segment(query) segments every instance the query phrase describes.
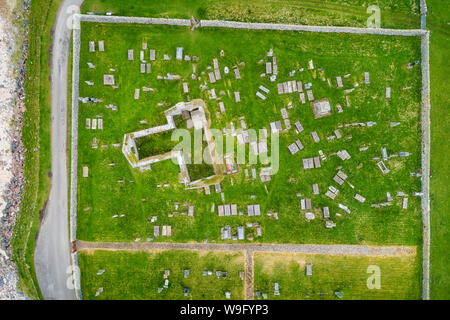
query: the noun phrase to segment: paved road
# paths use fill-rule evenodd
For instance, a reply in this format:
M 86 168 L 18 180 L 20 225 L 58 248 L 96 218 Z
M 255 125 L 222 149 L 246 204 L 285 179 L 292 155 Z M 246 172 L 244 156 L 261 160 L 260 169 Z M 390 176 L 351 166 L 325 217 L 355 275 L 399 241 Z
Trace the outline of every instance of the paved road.
M 122 242 L 90 242 L 77 240 L 77 247 L 78 251 L 87 249 L 102 250 L 100 249 L 111 250 L 188 250 L 211 251 L 243 251 L 266 252 L 276 252 L 314 254 L 345 255 L 366 256 L 405 256 L 416 255 L 417 248 L 413 246 L 375 246 L 353 245 L 327 245 L 305 244 L 234 244 L 192 243 L 160 243 L 156 242 L 150 243 Z
M 70 250 L 68 216 L 67 130 L 67 103 L 68 61 L 71 31 L 67 26 L 67 21 L 71 13 L 69 7 L 75 5 L 80 5 L 84 0 L 65 0 L 59 10 L 53 40 L 52 50 L 51 71 L 52 78 L 51 91 L 52 102 L 51 109 L 52 186 L 48 203 L 37 241 L 35 255 L 35 263 L 36 273 L 40 288 L 45 299 L 57 299 L 66 300 L 75 298 L 74 291 L 67 286 L 67 281 L 70 274 Z

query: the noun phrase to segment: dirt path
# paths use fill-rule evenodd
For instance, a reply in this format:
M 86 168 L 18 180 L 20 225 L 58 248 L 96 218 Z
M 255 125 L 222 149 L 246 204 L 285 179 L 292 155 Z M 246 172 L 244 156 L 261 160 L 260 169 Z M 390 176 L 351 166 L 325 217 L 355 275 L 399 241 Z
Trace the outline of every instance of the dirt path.
M 77 245 L 78 252 L 86 249 L 101 250 L 128 250 L 135 251 L 158 250 L 187 250 L 210 251 L 236 251 L 271 252 L 285 252 L 311 254 L 343 255 L 364 256 L 395 257 L 416 255 L 416 246 L 374 246 L 352 245 L 328 245 L 306 244 L 234 244 L 192 243 L 160 243 L 156 242 L 150 243 L 120 242 L 89 242 L 78 240 Z

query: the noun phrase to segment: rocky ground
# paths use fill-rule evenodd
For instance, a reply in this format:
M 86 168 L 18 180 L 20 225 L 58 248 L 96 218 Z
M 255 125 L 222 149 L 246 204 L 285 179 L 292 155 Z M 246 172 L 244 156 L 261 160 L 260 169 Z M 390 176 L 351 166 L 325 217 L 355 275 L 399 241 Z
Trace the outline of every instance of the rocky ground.
M 22 0 L 23 12 L 18 15 L 12 13 L 15 6 L 15 1 L 7 0 L 0 0 L 0 300 L 9 299 L 27 299 L 26 295 L 17 290 L 17 274 L 15 265 L 11 259 L 11 240 L 13 229 L 19 209 L 24 185 L 23 169 L 25 156 L 25 151 L 22 141 L 23 114 L 25 110 L 24 100 L 25 96 L 24 88 L 25 72 L 25 64 L 27 52 L 26 29 L 17 25 L 22 24 L 25 28 L 27 21 L 23 15 L 28 13 L 29 0 Z

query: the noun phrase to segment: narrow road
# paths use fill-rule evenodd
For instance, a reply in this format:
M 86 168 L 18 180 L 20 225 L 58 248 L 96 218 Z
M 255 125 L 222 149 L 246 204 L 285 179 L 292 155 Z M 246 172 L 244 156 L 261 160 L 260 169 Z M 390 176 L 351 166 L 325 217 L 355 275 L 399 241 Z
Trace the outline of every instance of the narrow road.
M 306 244 L 229 244 L 197 243 L 160 243 L 156 242 L 150 243 L 122 242 L 90 242 L 77 240 L 77 247 L 78 251 L 85 250 L 132 250 L 136 251 L 155 250 L 187 250 L 210 251 L 241 251 L 260 252 L 276 252 L 293 253 L 316 254 L 341 255 L 366 256 L 374 256 L 395 257 L 416 255 L 416 246 L 373 246 L 351 245 L 328 245 Z
M 75 298 L 74 290 L 67 285 L 71 273 L 70 260 L 70 250 L 68 216 L 68 182 L 67 159 L 67 98 L 68 62 L 71 34 L 67 21 L 73 13 L 72 6 L 80 6 L 83 0 L 65 0 L 59 10 L 53 37 L 51 65 L 51 130 L 52 184 L 49 199 L 44 217 L 40 229 L 36 245 L 35 256 L 35 269 L 40 288 L 44 298 L 49 299 L 67 300 Z

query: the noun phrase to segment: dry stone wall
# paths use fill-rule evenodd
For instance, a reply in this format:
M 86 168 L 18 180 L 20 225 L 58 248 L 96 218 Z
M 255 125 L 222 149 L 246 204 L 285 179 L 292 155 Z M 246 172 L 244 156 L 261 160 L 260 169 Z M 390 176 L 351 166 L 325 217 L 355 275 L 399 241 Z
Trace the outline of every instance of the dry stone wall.
M 80 52 L 81 30 L 82 29 L 76 28 L 73 31 L 73 48 L 72 81 L 72 127 L 71 150 L 71 162 L 70 173 L 71 177 L 70 182 L 70 208 L 69 212 L 70 218 L 70 241 L 72 242 L 76 241 L 77 222 L 77 182 L 78 178 L 77 174 L 78 168 L 78 115 L 79 79 L 79 62 Z M 74 288 L 77 299 L 82 300 L 80 282 L 80 275 L 78 263 L 78 257 L 76 253 L 72 253 L 71 257 L 72 263 L 72 272 Z

